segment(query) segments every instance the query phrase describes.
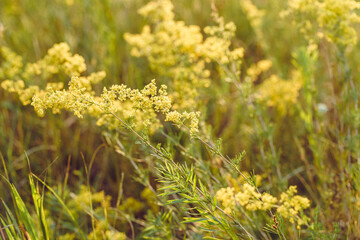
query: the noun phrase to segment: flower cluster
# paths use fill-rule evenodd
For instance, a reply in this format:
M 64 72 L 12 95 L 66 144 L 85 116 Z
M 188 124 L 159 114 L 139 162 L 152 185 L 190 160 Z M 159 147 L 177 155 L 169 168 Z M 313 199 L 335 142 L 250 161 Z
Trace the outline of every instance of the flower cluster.
M 157 21 L 172 20 L 173 20 L 174 16 L 173 10 L 173 6 L 171 2 L 166 0 L 162 0 L 158 1 L 153 1 L 144 6 L 138 11 L 140 15 L 148 17 L 150 19 L 155 22 Z
M 224 212 L 231 213 L 235 208 L 236 204 L 237 204 L 243 207 L 247 210 L 251 211 L 262 210 L 266 211 L 274 207 L 277 202 L 277 198 L 274 197 L 267 193 L 262 194 L 256 191 L 256 188 L 247 183 L 246 183 L 241 186 L 241 191 L 236 191 L 234 187 L 223 188 L 217 191 L 216 196 L 217 200 L 220 201 L 225 208 Z
M 253 4 L 251 0 L 244 0 L 240 2 L 241 6 L 247 17 L 250 23 L 255 30 L 258 30 L 262 22 L 262 19 L 265 14 L 265 11 L 261 10 L 260 10 Z
M 48 50 L 46 55 L 38 61 L 33 63 L 28 63 L 24 65 L 22 57 L 13 52 L 9 48 L 2 46 L 0 52 L 4 60 L 2 63 L 0 70 L 0 79 L 5 79 L 22 80 L 26 83 L 33 83 L 35 77 L 40 77 L 42 81 L 41 84 L 55 75 L 64 74 L 69 77 L 78 76 L 86 70 L 86 66 L 84 58 L 80 55 L 71 53 L 68 44 L 61 42 L 63 43 L 56 44 Z M 95 73 L 89 76 L 92 80 L 89 82 L 96 83 L 104 78 L 106 73 L 101 72 L 99 73 Z
M 236 28 L 233 23 L 224 23 L 224 20 L 215 14 L 214 17 L 217 26 L 205 27 L 204 32 L 210 36 L 204 40 L 200 27 L 192 25 L 188 26 L 182 21 L 175 21 L 173 10 L 173 6 L 170 0 L 156 0 L 150 2 L 139 10 L 139 13 L 150 20 L 150 25 L 145 25 L 140 34 L 132 34 L 126 33 L 124 36 L 125 40 L 132 46 L 131 54 L 136 57 L 146 57 L 152 69 L 161 75 L 172 79 L 170 85 L 173 91 L 169 95 L 175 103 L 174 108 L 178 109 L 193 110 L 197 106 L 199 95 L 199 91 L 204 88 L 208 87 L 210 83 L 210 72 L 207 67 L 206 63 L 213 62 L 221 64 L 226 64 L 232 61 L 239 61 L 243 56 L 243 50 L 241 47 L 230 51 L 230 40 L 234 35 Z
M 77 54 L 71 54 L 69 44 L 63 43 L 56 44 L 51 48 L 47 51 L 47 55 L 42 59 L 34 63 L 30 63 L 25 66 L 25 70 L 22 76 L 27 79 L 32 78 L 30 77 L 41 75 L 41 77 L 46 79 L 55 74 L 64 73 L 68 76 L 78 76 L 86 70 L 86 66 L 85 61 L 83 57 Z
M 223 17 L 220 17 L 216 11 L 212 15 L 216 25 L 212 26 L 208 26 L 204 28 L 204 31 L 208 36 L 203 43 L 199 47 L 201 55 L 205 60 L 207 62 L 216 62 L 220 64 L 229 64 L 230 62 L 235 63 L 241 63 L 244 53 L 244 49 L 240 47 L 230 50 L 231 43 L 231 39 L 235 36 L 236 28 L 235 24 L 232 22 L 225 23 Z
M 86 69 L 86 65 L 83 65 L 83 58 L 78 55 L 72 55 L 69 51 L 68 45 L 64 43 L 60 43 L 55 45 L 42 60 L 32 64 L 27 64 L 23 73 L 18 69 L 17 75 L 28 76 L 35 74 L 45 73 L 58 74 L 60 70 L 64 70 L 67 75 L 74 74 L 69 83 L 68 89 L 64 89 L 64 84 L 61 82 L 48 82 L 44 88 L 36 85 L 31 85 L 27 86 L 26 81 L 20 80 L 5 80 L 0 84 L 6 91 L 17 93 L 24 105 L 31 104 L 39 116 L 44 116 L 47 109 L 51 109 L 54 114 L 59 113 L 64 109 L 72 112 L 81 119 L 85 114 L 98 119 L 97 124 L 101 126 L 103 125 L 110 129 L 118 129 L 124 124 L 116 118 L 118 117 L 127 122 L 138 131 L 147 128 L 153 131 L 161 126 L 158 117 L 158 113 L 164 114 L 167 121 L 180 125 L 188 125 L 191 134 L 197 133 L 199 113 L 189 112 L 180 113 L 172 110 L 173 105 L 167 93 L 167 88 L 164 84 L 158 89 L 154 80 L 141 90 L 131 89 L 124 85 L 114 85 L 109 88 L 104 87 L 101 95 L 96 95 L 91 86 L 98 83 L 104 79 L 106 75 L 103 71 L 90 74 L 89 76 L 77 76 Z M 40 69 L 39 72 L 30 70 L 28 69 Z M 0 68 L 5 72 L 7 64 L 4 68 Z
M 306 215 L 303 214 L 303 210 L 310 206 L 310 201 L 306 198 L 295 194 L 297 193 L 296 186 L 290 186 L 288 190 L 280 195 L 280 200 L 268 193 L 261 193 L 257 191 L 255 187 L 247 183 L 241 185 L 239 190 L 237 190 L 233 187 L 222 188 L 217 191 L 216 198 L 221 203 L 224 208 L 224 211 L 229 214 L 236 214 L 237 206 L 242 207 L 248 211 L 266 211 L 276 207 L 278 214 L 287 219 L 292 223 L 296 222 L 299 227 L 308 223 L 309 219 Z
M 290 186 L 288 190 L 286 192 L 282 193 L 280 197 L 280 201 L 281 205 L 277 208 L 277 212 L 285 218 L 289 219 L 290 222 L 293 223 L 297 221 L 298 228 L 302 225 L 307 223 L 310 219 L 304 215 L 300 217 L 299 218 L 299 214 L 303 212 L 302 211 L 310 206 L 310 202 L 307 198 L 299 196 L 300 195 L 294 195 L 298 192 L 296 186 Z
M 22 57 L 16 54 L 8 48 L 3 46 L 0 48 L 0 52 L 4 60 L 0 69 L 0 79 L 4 79 L 9 78 L 13 79 L 13 78 L 18 76 L 23 66 Z
M 284 80 L 275 75 L 273 75 L 262 83 L 256 93 L 256 99 L 261 103 L 265 103 L 266 106 L 272 107 L 277 110 L 280 115 L 284 115 L 288 113 L 292 108 L 292 107 L 296 102 L 299 95 L 299 91 L 303 84 L 301 78 L 294 73 L 293 79 L 289 80 Z
M 257 80 L 257 77 L 262 73 L 267 71 L 271 68 L 272 64 L 273 63 L 269 60 L 262 60 L 256 63 L 257 64 L 252 64 L 247 70 L 247 76 L 251 78 L 252 82 L 253 81 Z
M 338 45 L 354 45 L 357 41 L 357 35 L 353 23 L 360 23 L 360 16 L 356 13 L 360 8 L 360 3 L 354 0 L 344 0 L 340 1 L 336 0 L 324 0 L 322 1 L 318 0 L 314 1 L 310 0 L 291 0 L 288 4 L 288 10 L 284 12 L 284 15 L 289 15 L 294 17 L 296 22 L 300 25 L 301 30 L 312 39 L 314 38 L 314 33 L 316 37 L 325 37 L 328 41 L 333 42 Z
M 67 202 L 68 207 L 72 210 L 72 214 L 77 218 L 75 219 L 80 219 L 83 212 L 87 212 L 91 211 L 96 216 L 101 216 L 95 223 L 95 228 L 87 235 L 88 239 L 103 239 L 106 235 L 106 239 L 122 240 L 126 240 L 126 235 L 122 232 L 117 231 L 113 228 L 109 227 L 109 225 L 105 219 L 103 219 L 105 213 L 107 209 L 111 208 L 111 196 L 105 194 L 104 191 L 96 192 L 92 193 L 87 186 L 81 184 L 80 188 L 80 192 L 76 194 L 72 192 L 69 194 L 69 198 Z M 76 233 L 68 233 L 59 237 L 56 239 L 65 240 L 72 240 L 77 238 Z

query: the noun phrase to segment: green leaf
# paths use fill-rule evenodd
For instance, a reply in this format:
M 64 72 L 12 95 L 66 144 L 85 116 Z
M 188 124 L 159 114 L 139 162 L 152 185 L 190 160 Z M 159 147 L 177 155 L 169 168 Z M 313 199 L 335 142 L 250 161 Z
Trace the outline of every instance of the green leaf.
M 29 176 L 29 180 L 31 188 L 32 195 L 34 202 L 37 214 L 41 228 L 44 240 L 49 240 L 49 236 L 48 229 L 43 206 L 43 196 L 40 195 L 37 187 L 35 186 L 33 178 L 31 174 Z
M 22 234 L 20 229 L 19 228 L 15 218 L 8 207 L 4 201 L 3 200 L 3 204 L 6 210 L 7 220 L 8 223 L 12 223 L 10 228 L 14 236 L 16 235 L 15 232 L 15 228 L 18 233 L 20 237 Z
M 185 199 L 175 199 L 171 200 L 168 200 L 166 204 L 164 205 L 171 205 L 185 202 L 188 200 Z
M 167 185 L 169 186 L 165 186 L 158 189 L 160 191 L 166 190 L 169 189 L 176 189 L 177 187 L 177 185 Z
M 73 215 L 61 198 L 57 195 L 55 191 L 43 181 L 38 177 L 36 175 L 32 174 L 33 177 L 35 178 L 49 190 L 54 196 L 60 204 L 65 210 L 76 227 L 77 231 L 77 232 L 81 237 L 81 238 L 86 240 L 87 239 L 85 235 L 82 231 L 77 221 L 74 217 Z
M 202 222 L 208 220 L 208 218 L 196 218 L 187 217 L 183 218 L 187 220 L 183 221 L 181 222 L 183 223 L 187 223 Z
M 179 193 L 182 191 L 171 191 L 173 192 L 162 193 L 157 196 L 167 196 Z
M 14 236 L 15 236 L 14 232 L 11 232 L 10 225 L 6 224 L 6 223 L 2 217 L 0 217 L 1 224 L 5 227 L 0 226 L 4 231 L 5 229 L 6 235 L 7 236 L 9 240 L 15 240 Z
M 213 211 L 215 212 L 217 204 L 216 196 L 214 196 L 213 199 L 212 203 Z
M 197 226 L 197 228 L 207 232 L 217 232 L 218 230 L 206 228 L 205 227 Z
M 197 179 L 195 174 L 193 180 L 192 192 L 195 193 L 196 187 L 196 183 Z
M 14 204 L 18 211 L 21 219 L 27 232 L 32 240 L 40 240 L 39 235 L 38 237 L 37 231 L 34 224 L 33 219 L 27 209 L 25 205 L 15 187 L 13 184 L 10 184 L 10 186 L 14 202 Z

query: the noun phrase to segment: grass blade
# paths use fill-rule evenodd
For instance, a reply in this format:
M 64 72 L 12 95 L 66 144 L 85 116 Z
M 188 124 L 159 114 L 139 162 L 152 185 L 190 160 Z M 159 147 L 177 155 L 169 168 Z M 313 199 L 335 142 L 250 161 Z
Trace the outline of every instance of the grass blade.
M 55 191 L 43 181 L 38 177 L 36 175 L 32 174 L 33 177 L 35 178 L 42 184 L 51 192 L 61 205 L 69 216 L 71 220 L 75 225 L 77 230 L 77 233 L 80 235 L 81 239 L 87 239 L 85 235 L 82 231 L 78 223 L 69 209 L 63 201 Z
M 27 232 L 32 240 L 40 240 L 40 239 L 37 233 L 33 219 L 27 209 L 21 197 L 13 184 L 10 184 L 10 186 L 14 202 L 14 204 L 18 211 L 21 219 Z
M 33 198 L 36 211 L 38 217 L 42 232 L 44 240 L 49 240 L 49 235 L 46 221 L 45 216 L 43 205 L 43 195 L 41 196 L 38 190 L 37 186 L 35 186 L 33 178 L 31 174 L 29 176 L 29 181 L 30 183 L 32 196 Z

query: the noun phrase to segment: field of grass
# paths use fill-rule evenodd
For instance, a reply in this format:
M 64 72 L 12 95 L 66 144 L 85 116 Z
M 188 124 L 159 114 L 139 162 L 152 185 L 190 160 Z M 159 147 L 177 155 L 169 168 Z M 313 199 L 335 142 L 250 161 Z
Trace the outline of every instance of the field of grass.
M 360 76 L 360 46 L 358 38 L 360 26 L 360 3 L 356 0 L 184 0 L 180 1 L 162 0 L 56 0 L 50 1 L 0 0 L 0 239 L 52 240 L 97 239 L 119 240 L 126 239 L 360 239 L 360 112 L 359 108 Z

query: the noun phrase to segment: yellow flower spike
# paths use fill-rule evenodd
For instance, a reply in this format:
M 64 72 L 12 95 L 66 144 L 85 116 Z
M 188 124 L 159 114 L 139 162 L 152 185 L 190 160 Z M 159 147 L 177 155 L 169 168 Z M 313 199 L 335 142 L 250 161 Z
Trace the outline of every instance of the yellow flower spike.
M 353 25 L 360 22 L 360 17 L 357 12 L 360 8 L 360 4 L 354 0 L 344 0 L 340 1 L 336 0 L 324 0 L 322 1 L 318 0 L 314 1 L 308 0 L 292 0 L 288 2 L 288 9 L 282 15 L 292 16 L 297 24 L 299 25 L 302 32 L 306 35 L 308 39 L 312 39 L 325 37 L 329 41 L 334 43 L 337 45 L 343 45 L 347 46 L 356 44 L 357 40 L 357 34 Z
M 171 1 L 167 0 L 155 0 L 157 1 L 152 1 L 147 4 L 138 10 L 138 13 L 143 16 L 147 17 L 153 21 L 153 22 L 165 20 L 171 20 L 174 18 L 173 7 Z
M 0 72 L 0 79 L 7 79 L 5 78 L 11 79 L 18 75 L 20 72 L 23 66 L 22 57 L 18 55 L 9 49 L 9 48 L 3 46 L 0 48 L 0 52 L 3 57 L 5 61 L 1 63 Z
M 31 104 L 39 116 L 43 117 L 47 109 L 51 109 L 52 113 L 59 113 L 63 110 L 67 110 L 73 112 L 77 117 L 81 118 L 85 115 L 97 118 L 97 124 L 101 126 L 105 126 L 111 129 L 119 129 L 123 124 L 112 114 L 116 115 L 125 121 L 132 121 L 131 126 L 138 130 L 146 128 L 152 132 L 161 127 L 158 117 L 158 113 L 164 114 L 167 121 L 173 122 L 179 125 L 184 125 L 188 126 L 191 136 L 198 131 L 199 113 L 192 112 L 176 113 L 171 109 L 175 107 L 167 93 L 167 86 L 163 85 L 158 88 L 154 79 L 141 90 L 131 89 L 124 85 L 114 85 L 109 88 L 104 87 L 102 94 L 97 97 L 92 89 L 92 85 L 98 83 L 104 79 L 107 74 L 103 71 L 92 73 L 88 76 L 77 76 L 87 68 L 82 57 L 78 55 L 71 55 L 69 46 L 63 43 L 53 45 L 44 58 L 36 63 L 27 64 L 22 75 L 31 76 L 40 73 L 58 74 L 61 69 L 68 74 L 74 74 L 68 84 L 68 88 L 64 90 L 64 84 L 61 82 L 48 82 L 43 89 L 35 85 L 26 86 L 25 82 L 21 80 L 6 80 L 1 83 L 1 87 L 10 92 L 16 93 L 24 105 Z M 7 51 L 10 55 L 14 53 Z
M 1 83 L 1 87 L 5 90 L 9 92 L 20 92 L 24 89 L 25 85 L 23 80 L 11 81 L 13 80 L 5 80 Z
M 282 116 L 287 114 L 291 108 L 296 102 L 299 95 L 299 92 L 301 88 L 303 83 L 302 83 L 301 79 L 293 79 L 288 81 L 280 79 L 276 75 L 272 75 L 272 76 L 263 82 L 260 86 L 256 94 L 257 100 L 265 104 L 270 107 L 274 107 Z
M 216 198 L 223 206 L 227 213 L 233 213 L 231 212 L 239 213 L 237 206 L 243 207 L 246 211 L 267 211 L 273 208 L 276 208 L 277 213 L 281 215 L 283 218 L 288 219 L 290 223 L 297 223 L 297 226 L 301 228 L 301 225 L 308 224 L 309 219 L 302 211 L 310 206 L 310 202 L 307 198 L 296 195 L 297 191 L 296 186 L 290 186 L 289 189 L 281 194 L 280 200 L 268 193 L 260 193 L 252 186 L 247 183 L 243 183 L 241 190 L 237 190 L 232 187 L 222 188 L 217 191 Z
M 146 25 L 140 34 L 132 34 L 126 33 L 124 37 L 131 47 L 131 55 L 135 57 L 146 57 L 149 62 L 150 67 L 159 74 L 171 79 L 170 87 L 172 91 L 168 94 L 173 103 L 173 110 L 192 111 L 201 103 L 196 100 L 201 93 L 203 89 L 209 87 L 210 83 L 210 71 L 205 63 L 210 62 L 214 62 L 220 64 L 227 64 L 234 59 L 239 67 L 243 54 L 243 49 L 239 48 L 234 50 L 230 50 L 231 39 L 235 34 L 236 27 L 234 23 L 225 23 L 224 19 L 216 14 L 212 14 L 216 25 L 205 27 L 204 32 L 210 36 L 204 37 L 199 27 L 192 25 L 188 26 L 182 21 L 175 21 L 174 16 L 172 3 L 168 0 L 156 0 L 150 2 L 138 11 L 140 14 L 148 18 L 150 26 Z

